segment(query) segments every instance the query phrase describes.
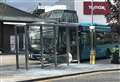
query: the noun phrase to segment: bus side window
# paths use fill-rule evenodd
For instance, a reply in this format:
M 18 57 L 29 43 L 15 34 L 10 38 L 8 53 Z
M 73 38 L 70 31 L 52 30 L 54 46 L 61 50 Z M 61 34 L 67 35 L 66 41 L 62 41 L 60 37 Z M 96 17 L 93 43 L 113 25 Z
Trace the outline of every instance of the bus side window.
M 109 33 L 104 33 L 104 43 L 112 43 L 111 38 L 111 34 Z
M 99 44 L 104 44 L 104 34 L 102 33 L 96 33 L 96 43 Z

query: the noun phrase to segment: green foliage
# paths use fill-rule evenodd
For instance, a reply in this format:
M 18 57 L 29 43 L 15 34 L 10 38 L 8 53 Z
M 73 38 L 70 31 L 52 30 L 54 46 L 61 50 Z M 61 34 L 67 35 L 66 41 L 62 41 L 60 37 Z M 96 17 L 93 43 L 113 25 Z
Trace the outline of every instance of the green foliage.
M 109 9 L 111 10 L 111 13 L 106 15 L 105 16 L 108 22 L 112 27 L 112 29 L 116 30 L 116 32 L 120 34 L 120 27 L 117 26 L 120 26 L 120 0 L 113 0 L 114 4 L 113 2 L 112 4 L 110 0 L 106 0 L 110 3 Z

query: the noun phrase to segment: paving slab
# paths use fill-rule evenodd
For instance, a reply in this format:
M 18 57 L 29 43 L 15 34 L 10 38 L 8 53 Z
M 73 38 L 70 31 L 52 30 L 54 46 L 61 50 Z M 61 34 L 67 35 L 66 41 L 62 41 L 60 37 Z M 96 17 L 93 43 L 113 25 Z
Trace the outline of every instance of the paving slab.
M 50 64 L 46 64 L 44 68 L 45 69 L 41 69 L 40 63 L 39 65 L 29 65 L 29 69 L 27 71 L 24 67 L 24 65 L 21 65 L 20 69 L 18 71 L 15 66 L 16 65 L 8 66 L 4 66 L 3 68 L 3 65 L 0 69 L 0 76 L 1 82 L 9 82 L 24 81 L 38 79 L 43 79 L 56 77 L 63 76 L 73 75 L 78 74 L 82 74 L 86 73 L 99 71 L 116 70 L 120 71 L 120 64 L 96 64 L 92 65 L 84 63 L 79 64 L 73 63 L 75 64 L 70 64 L 68 67 L 66 64 L 62 64 L 58 65 L 55 69 L 55 67 L 52 63 L 52 65 Z

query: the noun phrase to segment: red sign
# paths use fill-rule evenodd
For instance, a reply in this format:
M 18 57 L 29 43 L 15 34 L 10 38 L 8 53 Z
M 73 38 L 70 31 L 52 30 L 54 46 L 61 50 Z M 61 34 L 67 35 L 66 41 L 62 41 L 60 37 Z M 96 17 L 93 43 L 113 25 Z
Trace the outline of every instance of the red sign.
M 108 14 L 110 13 L 110 9 L 108 7 L 111 5 L 107 2 L 93 2 L 93 14 L 99 15 L 103 15 Z M 91 6 L 92 2 L 84 2 L 84 14 L 88 15 L 91 14 L 92 10 L 91 12 L 92 8 L 92 4 Z

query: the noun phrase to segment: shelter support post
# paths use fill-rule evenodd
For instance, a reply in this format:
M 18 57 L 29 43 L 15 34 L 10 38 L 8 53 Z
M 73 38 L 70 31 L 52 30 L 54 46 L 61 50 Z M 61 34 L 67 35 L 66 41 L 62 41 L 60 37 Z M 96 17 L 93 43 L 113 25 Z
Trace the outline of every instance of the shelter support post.
M 45 67 L 44 66 L 43 55 L 43 33 L 42 24 L 40 27 L 40 41 L 41 39 L 40 43 L 41 41 L 40 46 L 41 50 L 40 48 L 41 60 L 41 68 Z
M 56 48 L 57 44 L 57 39 L 56 35 L 57 35 L 56 31 L 56 27 L 54 25 L 54 53 L 55 63 L 55 67 L 57 67 L 57 52 Z
M 94 43 L 94 38 L 95 26 L 90 26 L 90 31 L 91 43 L 90 56 L 90 64 L 95 64 L 95 56 Z
M 18 49 L 19 51 L 18 47 L 18 43 L 17 30 L 17 26 L 14 26 L 15 39 L 15 48 L 16 60 L 16 69 L 19 69 L 19 58 Z
M 25 33 L 25 67 L 27 71 L 28 67 L 28 60 L 29 58 L 28 57 L 29 53 L 28 46 L 29 48 L 28 43 L 28 36 L 29 38 L 28 33 L 28 29 L 29 31 L 28 26 L 26 26 L 24 27 Z
M 66 28 L 66 47 L 67 59 L 67 64 L 69 67 L 69 59 L 70 47 L 70 39 L 69 32 L 69 28 Z
M 78 64 L 80 64 L 80 54 L 79 51 L 80 53 L 79 48 L 79 36 L 78 31 L 79 33 L 79 29 L 80 28 L 76 27 L 76 42 L 77 52 L 77 56 Z

